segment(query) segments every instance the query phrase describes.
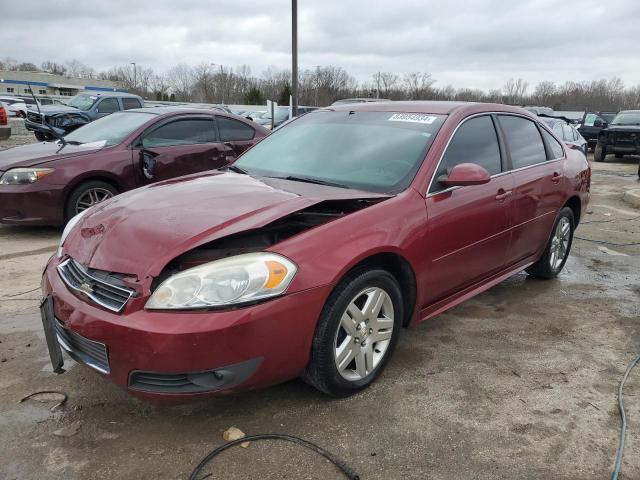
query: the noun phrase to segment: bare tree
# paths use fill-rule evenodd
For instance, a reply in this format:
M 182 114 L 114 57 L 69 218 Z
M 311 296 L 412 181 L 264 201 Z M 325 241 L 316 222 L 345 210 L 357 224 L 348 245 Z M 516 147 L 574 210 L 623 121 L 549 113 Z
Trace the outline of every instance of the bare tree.
M 431 93 L 431 88 L 436 82 L 429 73 L 415 72 L 404 74 L 403 81 L 406 93 L 409 99 L 414 100 L 421 100 L 428 99 Z
M 528 87 L 528 83 L 521 78 L 516 79 L 510 78 L 507 82 L 503 88 L 503 93 L 505 98 L 505 102 L 509 104 L 521 104 L 525 103 L 524 98 L 526 94 Z
M 167 71 L 167 78 L 172 90 L 177 100 L 182 101 L 186 101 L 191 100 L 193 87 L 194 84 L 192 68 L 185 64 L 184 62 L 173 67 Z
M 46 72 L 58 75 L 64 75 L 68 69 L 62 64 L 51 61 L 46 61 L 41 64 L 41 69 Z

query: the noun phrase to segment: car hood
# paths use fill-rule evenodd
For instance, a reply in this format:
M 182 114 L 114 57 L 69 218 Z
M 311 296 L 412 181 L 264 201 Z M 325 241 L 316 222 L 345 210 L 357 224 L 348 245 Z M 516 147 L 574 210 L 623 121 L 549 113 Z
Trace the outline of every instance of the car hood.
M 640 125 L 611 125 L 605 130 L 615 132 L 620 131 L 631 132 L 640 133 Z
M 11 168 L 33 166 L 64 158 L 92 153 L 102 149 L 102 144 L 98 143 L 78 145 L 72 145 L 68 144 L 61 149 L 61 145 L 57 142 L 50 142 L 41 142 L 22 146 L 18 146 L 0 151 L 0 171 L 5 171 Z
M 70 233 L 65 243 L 65 253 L 81 263 L 95 269 L 134 275 L 140 280 L 157 276 L 170 261 L 193 248 L 231 234 L 261 227 L 289 214 L 326 200 L 387 198 L 389 195 L 275 179 L 259 178 L 234 173 L 212 172 L 193 175 L 155 184 L 122 194 L 92 209 Z
M 68 106 L 62 105 L 46 105 L 44 106 L 40 106 L 40 112 L 46 115 L 50 115 L 59 113 L 74 112 L 83 112 L 76 108 Z M 32 106 L 28 109 L 33 112 L 38 112 L 38 109 L 34 106 Z

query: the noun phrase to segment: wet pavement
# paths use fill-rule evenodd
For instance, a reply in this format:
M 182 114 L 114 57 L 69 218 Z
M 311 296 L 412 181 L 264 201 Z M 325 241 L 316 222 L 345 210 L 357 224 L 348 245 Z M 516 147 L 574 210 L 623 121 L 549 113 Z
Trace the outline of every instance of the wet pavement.
M 539 281 L 520 274 L 424 324 L 404 331 L 394 357 L 380 379 L 369 390 L 348 399 L 330 400 L 298 380 L 264 390 L 173 408 L 155 408 L 139 402 L 85 367 L 67 363 L 68 372 L 58 377 L 51 372 L 37 308 L 40 273 L 48 256 L 55 250 L 61 229 L 0 227 L 0 432 L 0 479 L 183 479 L 209 450 L 223 443 L 222 432 L 233 425 L 247 433 L 286 432 L 314 441 L 342 458 L 365 479 L 603 479 L 611 474 L 619 427 L 616 392 L 621 374 L 640 348 L 640 246 L 614 246 L 576 239 L 566 269 L 557 280 Z M 621 201 L 623 190 L 639 187 L 636 160 L 594 165 L 593 198 L 577 236 L 620 244 L 640 241 L 640 212 Z M 292 444 L 256 443 L 224 453 L 211 464 L 214 479 L 340 479 L 340 473 L 325 460 Z M 625 388 L 629 425 L 621 479 L 640 478 L 640 371 L 634 371 Z M 66 406 L 51 412 L 58 399 L 18 401 L 25 395 L 41 389 L 63 390 L 70 396 Z

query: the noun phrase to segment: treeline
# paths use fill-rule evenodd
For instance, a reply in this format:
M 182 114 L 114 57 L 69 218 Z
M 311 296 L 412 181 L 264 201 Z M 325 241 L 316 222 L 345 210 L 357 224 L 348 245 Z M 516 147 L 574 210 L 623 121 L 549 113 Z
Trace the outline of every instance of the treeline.
M 547 80 L 533 85 L 520 78 L 509 79 L 501 88 L 487 90 L 439 86 L 430 73 L 413 72 L 400 75 L 392 72 L 376 72 L 369 80 L 360 82 L 341 67 L 323 66 L 301 71 L 299 78 L 299 105 L 325 106 L 340 98 L 365 97 L 377 97 L 395 100 L 442 100 L 490 102 L 551 107 L 555 110 L 615 110 L 640 108 L 640 85 L 628 87 L 618 78 L 584 81 L 569 81 L 559 84 Z M 59 63 L 51 61 L 43 62 L 40 67 L 28 62 L 20 63 L 10 58 L 0 61 L 0 70 L 42 71 L 73 77 L 105 79 L 118 82 L 131 91 L 153 100 L 167 100 L 211 103 L 263 105 L 268 98 L 282 105 L 288 105 L 291 92 L 290 71 L 270 67 L 259 75 L 253 75 L 250 66 L 243 65 L 234 68 L 206 63 L 195 66 L 179 64 L 162 73 L 156 73 L 153 69 L 138 65 L 117 66 L 105 71 L 98 71 L 75 60 Z

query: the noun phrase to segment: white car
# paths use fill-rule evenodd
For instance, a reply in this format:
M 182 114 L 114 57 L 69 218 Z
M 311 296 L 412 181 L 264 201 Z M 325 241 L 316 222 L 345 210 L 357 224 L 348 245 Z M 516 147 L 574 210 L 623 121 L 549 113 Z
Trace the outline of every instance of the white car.
M 0 96 L 0 102 L 4 103 L 8 114 L 8 116 L 15 117 L 26 118 L 27 112 L 27 106 L 25 102 L 21 99 L 8 96 Z

